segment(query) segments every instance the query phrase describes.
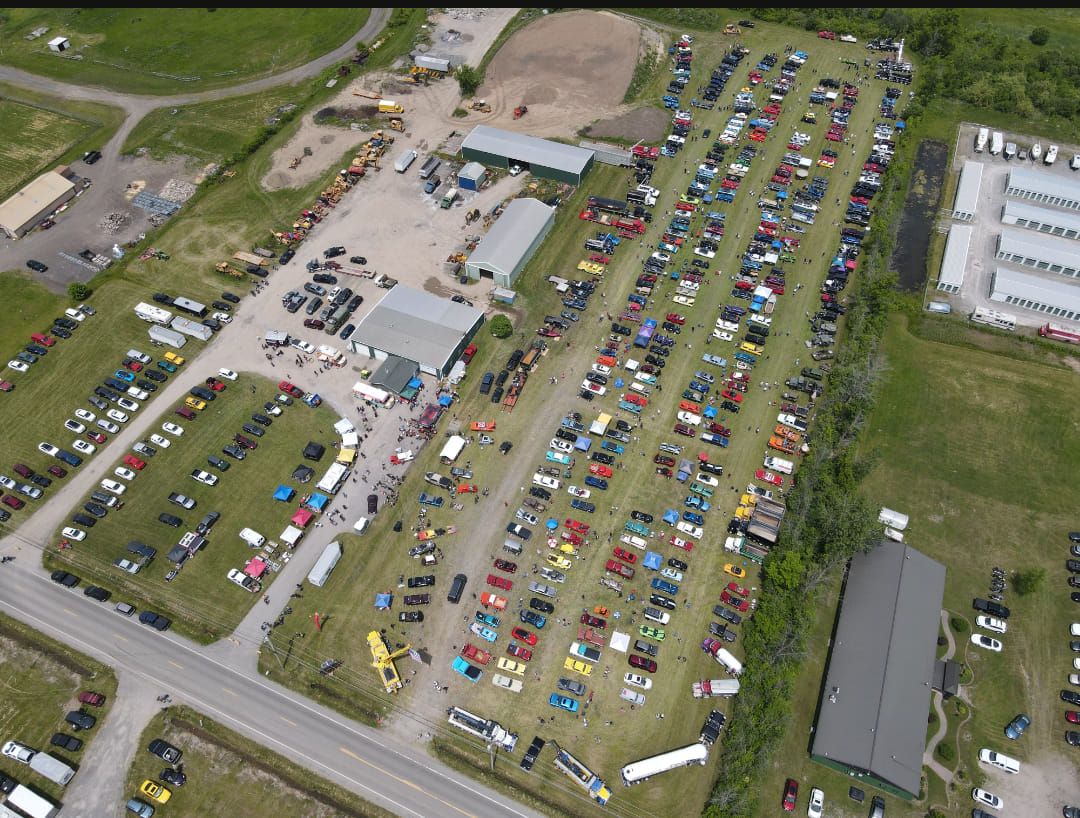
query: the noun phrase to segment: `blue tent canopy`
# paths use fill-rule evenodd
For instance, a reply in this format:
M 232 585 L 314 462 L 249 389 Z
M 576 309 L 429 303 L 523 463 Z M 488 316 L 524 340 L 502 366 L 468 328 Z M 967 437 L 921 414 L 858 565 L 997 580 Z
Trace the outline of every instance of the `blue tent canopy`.
M 415 389 L 419 389 L 422 384 L 421 378 L 414 377 L 407 383 L 407 388 Z
M 704 407 L 703 414 L 705 418 L 712 419 L 716 417 L 719 411 L 712 405 Z
M 670 524 L 674 524 L 679 521 L 679 517 L 678 512 L 673 509 L 667 509 L 664 513 L 662 518 L 664 522 Z
M 278 486 L 273 496 L 276 501 L 288 502 L 292 499 L 296 492 L 295 489 L 283 484 Z
M 615 389 L 616 388 L 623 388 L 624 384 L 624 380 L 620 378 L 616 378 L 614 382 Z
M 307 501 L 306 505 L 321 512 L 330 499 L 326 495 L 316 492 L 311 495 Z
M 389 609 L 391 605 L 392 595 L 389 593 L 377 593 L 375 599 L 375 605 L 376 609 L 383 610 Z
M 559 526 L 558 520 L 554 518 L 549 518 L 546 523 L 547 530 L 556 530 Z
M 593 441 L 588 436 L 577 436 L 574 446 L 577 451 L 587 452 L 590 448 Z
M 662 564 L 662 556 L 658 553 L 649 551 L 646 554 L 641 564 L 645 567 L 652 570 L 659 570 Z
M 441 396 L 438 401 L 439 405 L 443 407 L 449 407 L 453 401 L 453 397 L 448 394 Z

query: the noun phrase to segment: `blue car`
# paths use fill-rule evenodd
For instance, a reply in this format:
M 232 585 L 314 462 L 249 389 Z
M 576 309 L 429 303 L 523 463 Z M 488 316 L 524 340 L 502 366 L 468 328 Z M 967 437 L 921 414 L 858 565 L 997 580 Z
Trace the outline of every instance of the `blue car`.
M 608 487 L 608 483 L 606 479 L 601 478 L 591 475 L 589 475 L 584 478 L 584 482 L 587 486 L 601 490 L 606 490 Z
M 590 502 L 584 501 L 578 498 L 576 498 L 571 501 L 572 508 L 589 513 L 595 512 L 595 505 Z
M 623 454 L 625 450 L 623 446 L 612 441 L 604 440 L 601 445 L 603 449 L 610 451 L 616 454 Z
M 1031 723 L 1030 717 L 1025 714 L 1020 714 L 1006 726 L 1004 731 L 1007 738 L 1012 740 L 1016 740 L 1022 736 Z
M 478 610 L 475 615 L 476 620 L 481 623 L 489 626 L 493 628 L 498 628 L 500 625 L 500 619 L 496 616 Z
M 651 581 L 651 587 L 655 590 L 670 594 L 671 595 L 676 595 L 679 590 L 679 586 L 659 578 L 653 578 Z
M 683 519 L 694 524 L 699 526 L 704 525 L 704 520 L 703 515 L 688 511 L 683 511 Z
M 701 382 L 697 380 L 691 380 L 690 384 L 690 388 L 701 392 L 704 394 L 708 394 L 710 388 L 709 384 Z
M 531 625 L 541 630 L 546 624 L 546 617 L 530 610 L 524 610 L 520 612 L 520 618 L 523 623 Z
M 579 708 L 579 703 L 575 699 L 555 693 L 552 693 L 549 699 L 549 704 L 553 707 L 560 708 L 572 713 L 576 713 Z
M 135 374 L 125 369 L 119 369 L 114 372 L 114 376 L 117 378 L 130 383 L 135 380 Z
M 459 656 L 452 661 L 452 669 L 466 678 L 471 682 L 475 683 L 482 677 L 483 673 L 480 669 L 472 665 L 463 658 Z
M 684 504 L 689 508 L 698 509 L 703 512 L 709 511 L 710 507 L 709 503 L 699 496 L 693 495 L 685 497 Z

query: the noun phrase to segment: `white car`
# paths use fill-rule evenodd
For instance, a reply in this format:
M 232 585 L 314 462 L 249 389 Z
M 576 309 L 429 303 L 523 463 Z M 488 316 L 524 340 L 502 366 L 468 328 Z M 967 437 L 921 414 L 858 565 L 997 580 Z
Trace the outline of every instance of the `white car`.
M 161 447 L 162 448 L 167 448 L 171 446 L 171 441 L 163 436 L 156 434 L 150 434 L 149 439 L 153 444 Z
M 520 165 L 516 164 L 509 168 L 509 174 L 512 176 L 516 176 L 523 172 L 524 168 Z
M 73 443 L 72 446 L 75 450 L 88 455 L 92 454 L 96 451 L 96 447 L 86 441 L 77 438 Z
M 693 307 L 696 302 L 696 298 L 680 295 L 676 295 L 672 297 L 672 301 L 677 304 L 689 307 Z
M 567 492 L 573 496 L 583 499 L 588 499 L 591 495 L 591 490 L 581 488 L 572 485 L 567 487 Z
M 237 380 L 237 373 L 227 368 L 223 368 L 219 370 L 218 375 L 222 378 L 233 381 Z
M 128 410 L 130 413 L 138 410 L 140 405 L 138 403 L 127 398 L 122 397 L 117 400 L 117 404 L 122 408 Z
M 2 487 L 10 490 L 14 490 L 17 486 L 17 482 L 12 478 L 6 475 L 0 475 L 0 487 Z
M 0 750 L 0 753 L 7 757 L 24 764 L 29 764 L 36 751 L 26 746 L 14 741 L 7 741 Z
M 102 430 L 111 434 L 116 434 L 119 430 L 119 426 L 107 420 L 98 418 L 95 422 L 95 425 L 102 429 Z
M 128 421 L 129 417 L 125 413 L 115 409 L 109 409 L 106 414 L 111 419 L 119 423 L 124 423 Z
M 671 257 L 669 254 L 661 252 L 653 252 L 650 257 L 664 263 L 668 263 L 671 261 Z
M 514 679 L 498 674 L 493 674 L 492 679 L 492 683 L 496 686 L 509 690 L 516 693 L 521 691 L 524 683 L 520 680 Z
M 980 788 L 972 788 L 971 795 L 973 800 L 977 802 L 998 810 L 1003 809 L 1003 802 L 1001 798 L 990 792 Z
M 113 565 L 121 570 L 130 574 L 137 574 L 141 569 L 143 565 L 124 558 L 119 558 L 114 561 Z
M 87 423 L 93 422 L 96 418 L 95 414 L 87 410 L 79 408 L 74 411 L 74 415 L 79 419 Z
M 1080 674 L 1074 673 L 1068 675 L 1068 682 L 1072 685 L 1076 686 L 1080 686 Z
M 38 450 L 45 454 L 55 457 L 59 451 L 59 448 L 52 444 L 47 442 L 40 442 L 38 445 Z
M 149 393 L 136 387 L 130 387 L 126 390 L 126 394 L 137 401 L 144 401 L 149 398 Z
M 10 369 L 20 372 L 27 372 L 29 368 L 27 364 L 21 361 L 17 360 L 10 360 L 7 365 Z
M 226 313 L 222 312 L 214 312 L 210 317 L 216 320 L 223 325 L 226 325 L 232 322 L 232 317 Z
M 191 473 L 192 478 L 199 482 L 209 486 L 215 485 L 218 481 L 218 476 L 203 470 L 196 470 Z
M 671 567 L 666 567 L 660 572 L 662 576 L 675 582 L 681 582 L 683 579 L 683 573 Z
M 606 394 L 607 389 L 606 387 L 592 382 L 586 379 L 582 381 L 581 386 L 582 389 L 589 391 L 598 396 L 602 396 Z
M 100 483 L 100 487 L 116 495 L 122 495 L 126 490 L 126 486 L 116 481 L 108 479 L 103 479 Z
M 568 453 L 573 451 L 573 444 L 571 444 L 567 441 L 557 438 L 553 438 L 550 442 L 550 448 L 557 451 Z
M 264 406 L 264 410 L 266 414 L 275 417 L 280 416 L 283 412 L 282 408 L 275 404 L 273 404 L 268 407 Z
M 639 706 L 643 706 L 646 700 L 644 695 L 631 690 L 628 688 L 623 688 L 620 692 L 620 698 L 625 701 L 629 702 L 633 705 Z
M 646 690 L 651 689 L 653 683 L 651 679 L 642 676 L 638 674 L 628 672 L 624 676 L 624 683 Z
M 79 322 L 83 322 L 87 316 L 77 309 L 71 308 L 65 309 L 65 315 L 70 318 Z
M 184 429 L 180 426 L 176 424 L 168 422 L 163 423 L 161 428 L 166 432 L 177 437 L 184 435 Z
M 712 487 L 716 487 L 720 484 L 717 478 L 711 475 L 703 473 L 697 473 L 694 478 L 696 482 Z
M 978 615 L 976 621 L 978 626 L 994 633 L 1003 634 L 1007 632 L 1007 622 L 1004 620 L 984 615 Z
M 1072 623 L 1070 627 L 1070 635 L 1073 637 L 1080 637 L 1080 623 Z
M 812 788 L 810 795 L 807 811 L 808 818 L 822 818 L 823 814 L 824 800 L 824 794 L 822 790 L 818 788 Z
M 519 508 L 515 514 L 516 518 L 521 520 L 531 525 L 538 525 L 538 519 L 535 515 L 528 512 L 521 508 Z
M 979 753 L 979 758 L 982 762 L 1012 774 L 1018 774 L 1020 770 L 1020 762 L 1015 759 L 996 752 L 986 748 L 982 748 Z
M 299 338 L 295 338 L 290 341 L 290 346 L 291 346 L 307 354 L 314 354 L 316 348 L 310 343 Z
M 996 652 L 1001 652 L 1002 648 L 1002 642 L 982 634 L 972 634 L 970 640 L 972 644 Z
M 1080 658 L 1074 658 L 1073 661 L 1073 668 L 1079 670 L 1080 670 Z
M 73 527 L 66 527 L 62 529 L 61 533 L 64 538 L 73 541 L 80 541 L 84 540 L 86 536 L 86 532 L 80 529 Z
M 540 473 L 535 473 L 532 478 L 532 483 L 545 488 L 557 490 L 561 485 L 559 480 Z
M 118 467 L 114 469 L 114 475 L 124 480 L 129 481 L 135 479 L 136 475 L 134 471 L 124 467 Z
M 592 371 L 604 375 L 610 375 L 612 370 L 609 366 L 603 364 L 597 363 L 593 363 L 591 366 Z
M 691 425 L 696 426 L 700 424 L 702 418 L 698 415 L 687 411 L 678 411 L 677 416 L 678 420 Z
M 703 529 L 697 526 L 691 524 L 685 521 L 679 521 L 676 525 L 676 529 L 697 539 L 701 538 L 703 534 Z

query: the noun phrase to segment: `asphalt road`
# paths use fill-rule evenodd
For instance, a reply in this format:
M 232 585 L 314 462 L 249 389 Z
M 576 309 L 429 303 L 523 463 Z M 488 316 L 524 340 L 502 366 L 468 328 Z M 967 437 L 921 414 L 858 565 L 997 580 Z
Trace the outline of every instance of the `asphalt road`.
M 307 63 L 284 72 L 224 88 L 170 96 L 124 94 L 97 87 L 71 84 L 0 64 L 0 80 L 26 89 L 67 99 L 90 101 L 122 108 L 127 117 L 101 150 L 102 158 L 93 167 L 77 163 L 76 172 L 92 178 L 95 184 L 79 197 L 78 204 L 65 213 L 62 224 L 49 231 L 36 231 L 16 241 L 0 237 L 0 270 L 23 269 L 28 258 L 48 259 L 50 271 L 39 278 L 52 289 L 62 292 L 71 281 L 87 281 L 95 275 L 88 269 L 60 260 L 53 252 L 68 234 L 92 235 L 96 230 L 94 226 L 110 206 L 106 203 L 116 186 L 122 189 L 127 178 L 122 167 L 121 149 L 131 131 L 151 110 L 163 107 L 173 107 L 243 95 L 265 89 L 293 83 L 315 75 L 355 53 L 355 43 L 373 39 L 383 28 L 391 13 L 390 8 L 374 8 L 364 26 L 338 48 Z

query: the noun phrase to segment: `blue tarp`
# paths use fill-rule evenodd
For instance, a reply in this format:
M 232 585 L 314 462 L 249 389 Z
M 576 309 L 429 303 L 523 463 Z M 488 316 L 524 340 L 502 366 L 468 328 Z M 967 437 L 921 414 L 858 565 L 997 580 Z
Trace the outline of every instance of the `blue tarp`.
M 305 504 L 314 510 L 322 511 L 325 506 L 329 501 L 329 499 L 326 495 L 316 492 L 311 495 Z
M 286 485 L 279 485 L 273 495 L 274 499 L 283 502 L 290 502 L 296 492 L 294 489 Z
M 440 397 L 438 401 L 439 405 L 443 407 L 449 407 L 453 401 L 453 397 L 447 394 Z
M 376 609 L 383 610 L 389 609 L 391 605 L 392 595 L 389 593 L 377 593 L 375 599 L 375 605 Z
M 418 389 L 422 386 L 422 382 L 420 378 L 414 377 L 406 384 L 407 388 Z
M 549 518 L 546 523 L 546 528 L 549 530 L 556 530 L 559 526 L 558 520 L 554 518 Z
M 705 418 L 712 419 L 717 416 L 717 409 L 713 406 L 706 406 L 703 410 L 703 415 Z
M 624 384 L 624 382 L 621 378 L 617 378 L 614 382 L 614 387 L 619 389 L 623 388 Z
M 663 521 L 673 525 L 679 521 L 679 516 L 678 512 L 672 509 L 666 509 L 662 517 Z
M 582 436 L 578 436 L 574 445 L 575 449 L 582 452 L 587 452 L 590 448 L 593 442 L 590 437 Z
M 662 558 L 661 554 L 654 552 L 647 552 L 642 562 L 643 567 L 652 570 L 659 570 L 662 564 Z

